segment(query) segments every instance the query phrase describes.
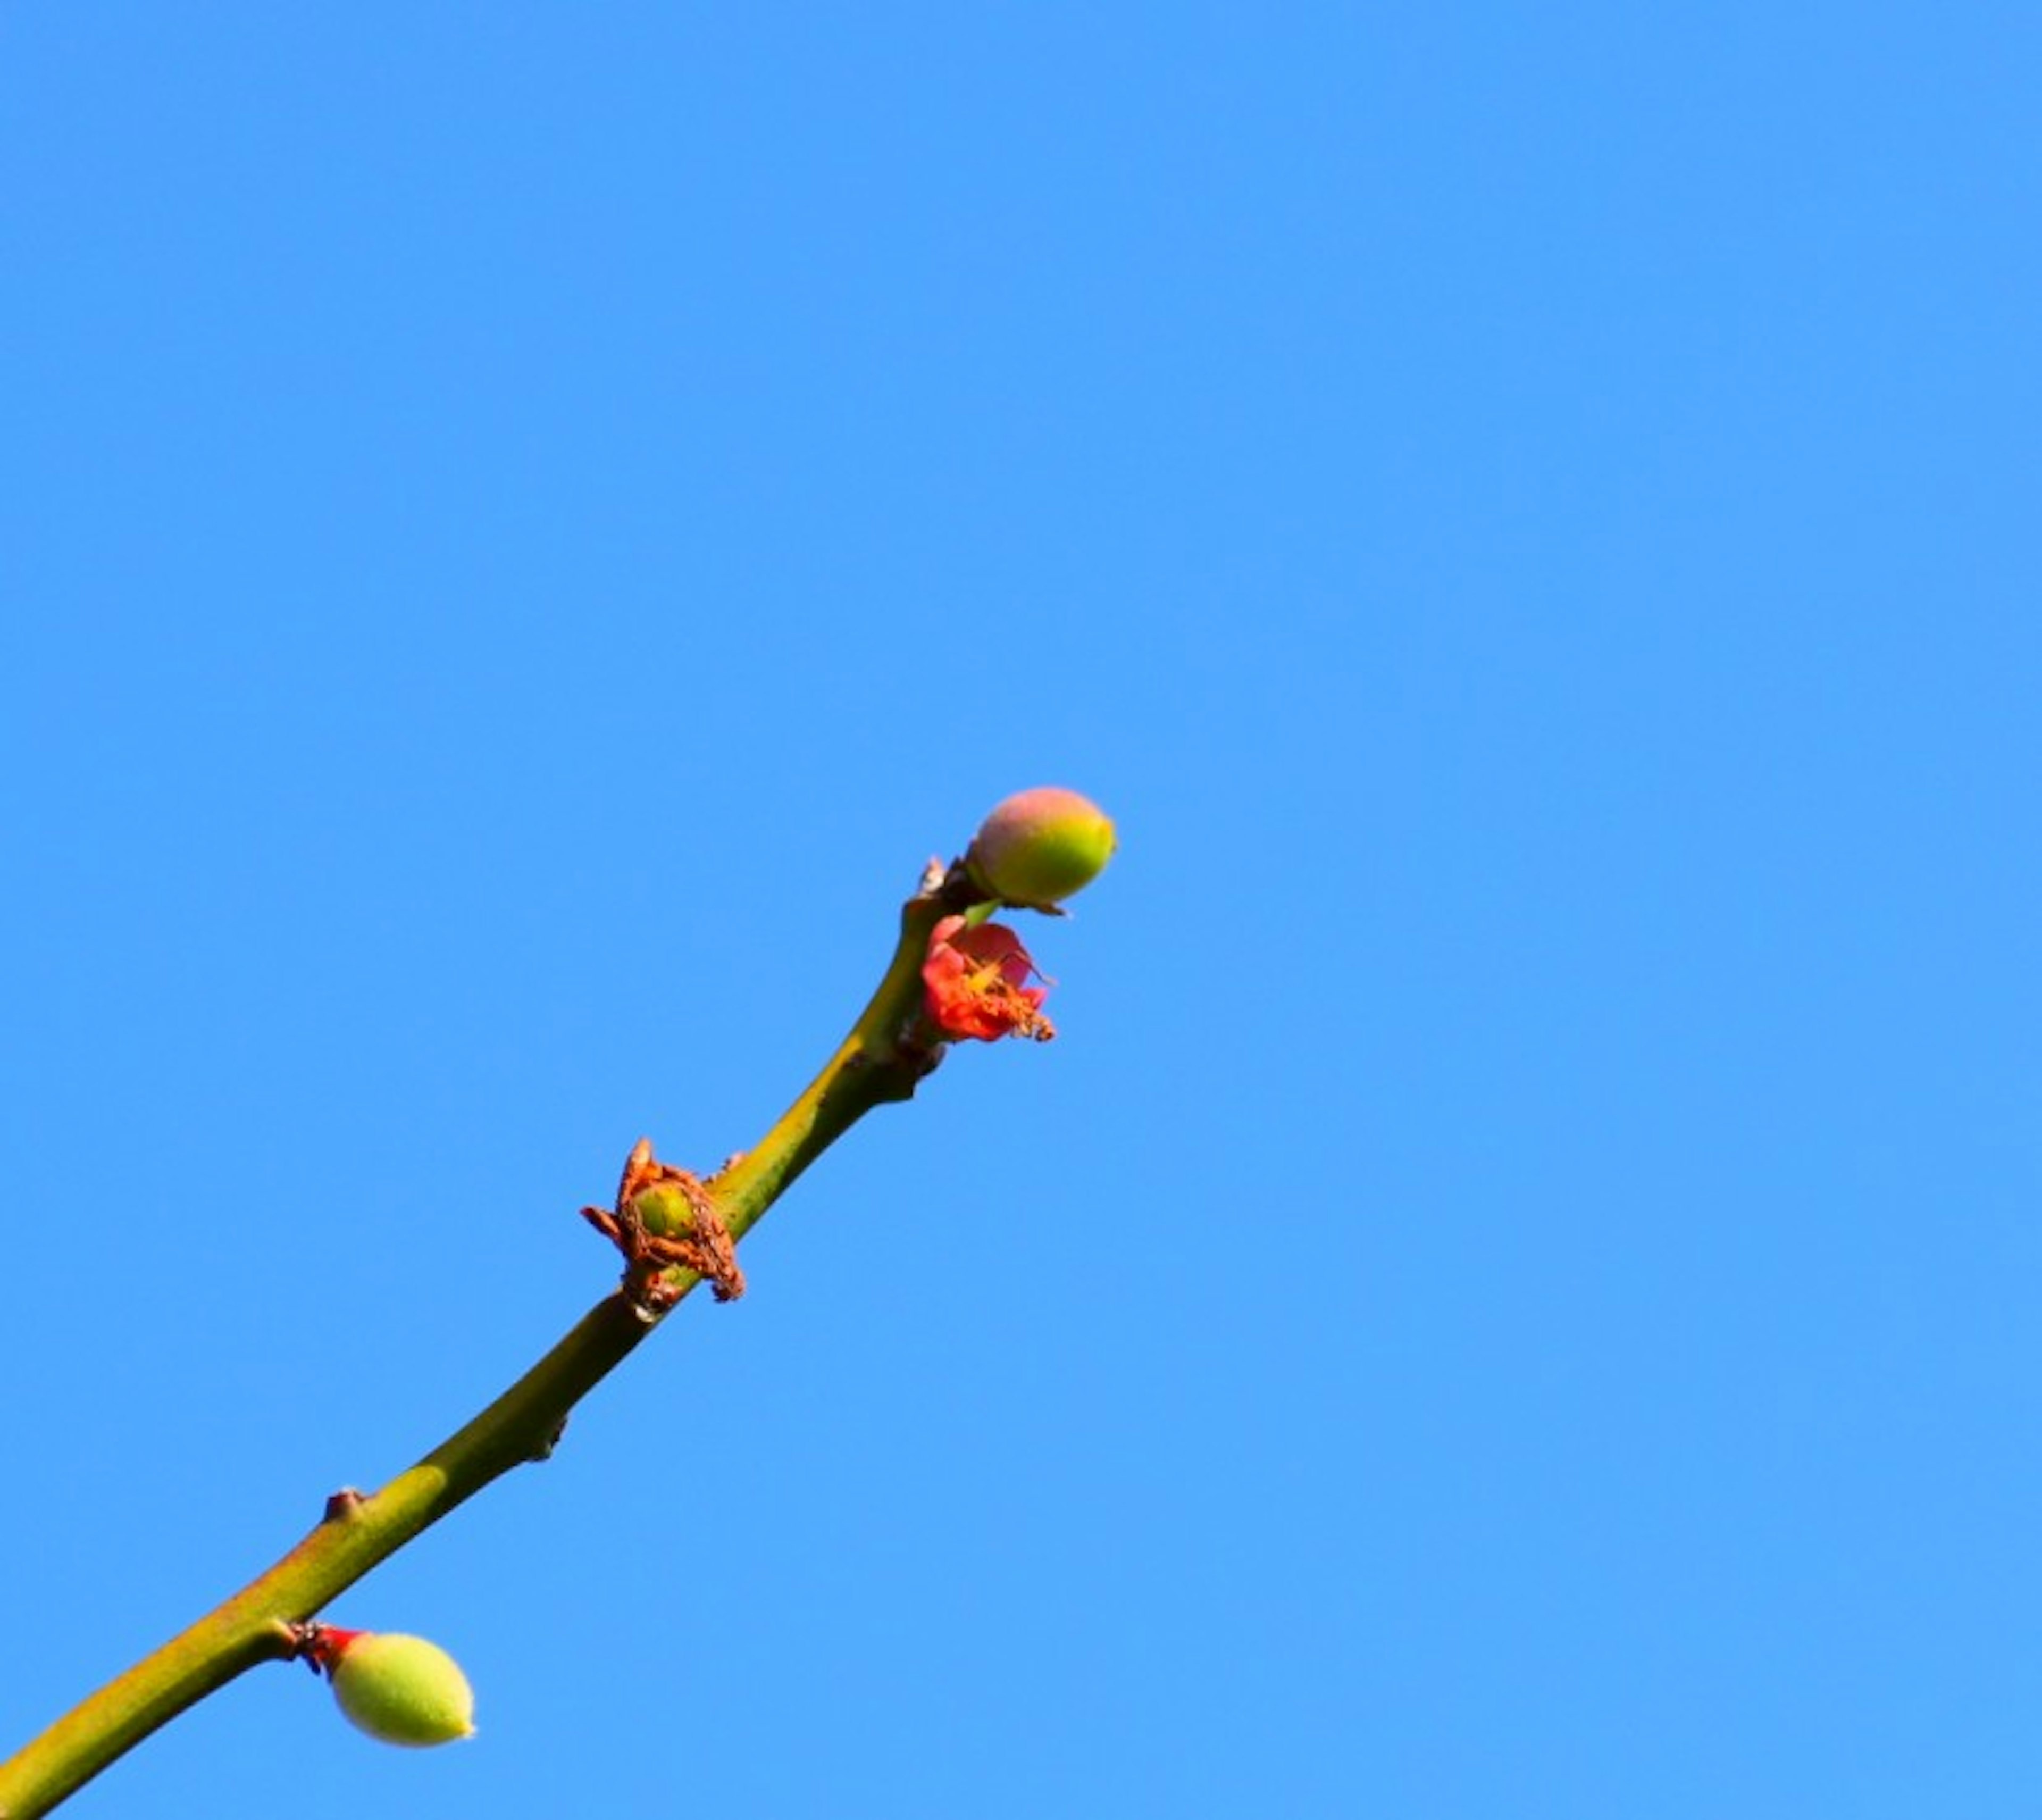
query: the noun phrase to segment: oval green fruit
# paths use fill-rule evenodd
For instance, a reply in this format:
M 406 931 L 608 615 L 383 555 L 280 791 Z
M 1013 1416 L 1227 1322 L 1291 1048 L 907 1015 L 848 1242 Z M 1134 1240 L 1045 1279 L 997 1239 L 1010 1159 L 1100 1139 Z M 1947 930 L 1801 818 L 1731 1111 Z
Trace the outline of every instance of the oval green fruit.
M 426 1639 L 407 1635 L 363 1632 L 349 1642 L 330 1672 L 336 1700 L 344 1715 L 361 1730 L 379 1740 L 396 1745 L 423 1748 L 472 1735 L 474 1701 L 472 1688 L 458 1665 L 444 1650 Z

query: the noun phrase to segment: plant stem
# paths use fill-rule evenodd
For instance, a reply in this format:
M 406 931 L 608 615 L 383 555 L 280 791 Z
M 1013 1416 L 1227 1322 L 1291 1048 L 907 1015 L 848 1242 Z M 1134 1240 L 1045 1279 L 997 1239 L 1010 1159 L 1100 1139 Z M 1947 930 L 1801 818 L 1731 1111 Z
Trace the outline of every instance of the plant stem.
M 369 1497 L 336 1496 L 321 1523 L 255 1581 L 94 1693 L 0 1767 L 0 1820 L 31 1820 L 52 1808 L 158 1728 L 257 1664 L 296 1654 L 293 1624 L 307 1619 L 411 1540 L 514 1466 L 547 1455 L 573 1406 L 642 1341 L 659 1321 L 618 1292 L 597 1304 L 541 1359 L 491 1405 L 414 1466 Z M 757 1145 L 715 1180 L 716 1204 L 733 1239 L 742 1238 L 795 1178 L 873 1106 L 909 1097 L 927 1061 L 901 1039 L 919 1008 L 920 967 L 933 924 L 948 907 L 933 882 L 904 907 L 897 951 L 871 1000 L 836 1053 Z M 684 1295 L 701 1279 L 683 1271 L 676 1285 Z

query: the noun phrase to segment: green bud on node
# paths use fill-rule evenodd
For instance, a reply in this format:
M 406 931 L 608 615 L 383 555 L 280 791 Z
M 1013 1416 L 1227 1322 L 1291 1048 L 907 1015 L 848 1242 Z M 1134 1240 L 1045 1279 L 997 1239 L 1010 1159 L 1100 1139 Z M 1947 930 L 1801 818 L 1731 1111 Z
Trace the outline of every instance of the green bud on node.
M 359 1632 L 347 1638 L 329 1668 L 335 1694 L 342 1711 L 358 1728 L 379 1740 L 395 1745 L 423 1747 L 442 1744 L 472 1735 L 474 1699 L 469 1684 L 458 1665 L 443 1650 L 424 1638 L 401 1634 Z
M 1019 793 L 1000 803 L 982 824 L 966 855 L 966 864 L 976 885 L 1004 902 L 1026 908 L 1049 908 L 1079 890 L 1099 874 L 1116 847 L 1115 825 L 1096 804 L 1075 791 L 1045 786 Z

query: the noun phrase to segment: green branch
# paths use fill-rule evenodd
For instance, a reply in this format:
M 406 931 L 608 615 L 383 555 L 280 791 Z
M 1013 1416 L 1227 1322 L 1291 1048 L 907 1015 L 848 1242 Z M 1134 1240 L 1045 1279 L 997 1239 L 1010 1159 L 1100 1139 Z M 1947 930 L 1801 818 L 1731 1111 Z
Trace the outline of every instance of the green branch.
M 90 1696 L 0 1767 L 0 1820 L 30 1820 L 47 1812 L 163 1724 L 258 1663 L 291 1658 L 299 1650 L 294 1628 L 416 1536 L 512 1467 L 547 1455 L 572 1408 L 652 1332 L 669 1307 L 702 1280 L 690 1270 L 667 1273 L 671 1298 L 656 1311 L 621 1290 L 596 1305 L 535 1365 L 478 1416 L 374 1494 L 335 1496 L 319 1525 L 254 1581 Z M 835 1055 L 754 1149 L 713 1181 L 714 1206 L 732 1241 L 741 1238 L 816 1157 L 874 1105 L 909 1097 L 943 1038 L 921 1023 L 921 966 L 937 920 L 960 908 L 969 889 L 956 871 L 949 885 L 933 877 L 903 910 L 899 946 L 872 999 Z

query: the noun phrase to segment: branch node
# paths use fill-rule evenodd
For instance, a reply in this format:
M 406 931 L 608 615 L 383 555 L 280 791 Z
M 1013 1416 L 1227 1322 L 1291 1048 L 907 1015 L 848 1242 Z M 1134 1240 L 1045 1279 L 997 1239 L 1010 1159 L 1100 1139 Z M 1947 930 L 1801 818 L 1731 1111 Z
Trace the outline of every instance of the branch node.
M 627 1157 L 613 1209 L 584 1206 L 580 1214 L 615 1245 L 625 1261 L 621 1282 L 627 1299 L 648 1325 L 677 1303 L 684 1290 L 669 1273 L 683 1269 L 709 1283 L 717 1301 L 732 1302 L 744 1294 L 746 1286 L 732 1239 L 707 1184 L 689 1171 L 656 1160 L 649 1139 L 641 1139 Z
M 566 1432 L 570 1420 L 569 1414 L 564 1413 L 558 1422 L 544 1440 L 537 1446 L 528 1457 L 530 1462 L 541 1463 L 550 1459 Z

